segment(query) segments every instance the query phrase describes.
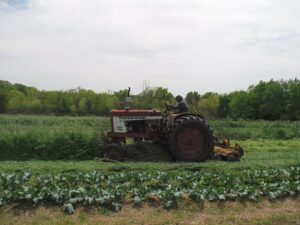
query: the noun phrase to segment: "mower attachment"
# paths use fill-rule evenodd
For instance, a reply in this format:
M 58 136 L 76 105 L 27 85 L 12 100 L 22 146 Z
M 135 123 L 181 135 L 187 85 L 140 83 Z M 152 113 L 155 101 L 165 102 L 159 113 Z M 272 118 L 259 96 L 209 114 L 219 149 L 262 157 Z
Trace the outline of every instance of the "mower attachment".
M 234 147 L 230 146 L 230 142 L 228 139 L 224 139 L 221 141 L 220 141 L 217 139 L 216 138 L 213 150 L 214 153 L 217 158 L 220 158 L 227 161 L 239 161 L 240 159 L 244 154 L 243 148 L 238 144 L 234 144 L 236 145 Z

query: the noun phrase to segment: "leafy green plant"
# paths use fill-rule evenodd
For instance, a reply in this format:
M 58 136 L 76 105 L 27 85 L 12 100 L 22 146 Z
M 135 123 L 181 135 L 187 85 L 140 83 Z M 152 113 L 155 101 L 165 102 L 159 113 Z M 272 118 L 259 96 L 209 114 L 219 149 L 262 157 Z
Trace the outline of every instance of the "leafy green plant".
M 298 195 L 300 192 L 300 166 L 296 166 L 285 169 L 275 169 L 263 170 L 265 169 L 243 170 L 240 174 L 232 173 L 223 173 L 179 172 L 165 171 L 132 172 L 134 171 L 116 173 L 92 172 L 83 173 L 81 172 L 71 172 L 58 175 L 46 174 L 35 174 L 28 172 L 0 173 L 0 206 L 16 202 L 21 202 L 34 204 L 49 203 L 59 205 L 68 213 L 74 213 L 77 206 L 95 206 L 105 208 L 109 210 L 118 211 L 120 210 L 124 201 L 129 199 L 135 206 L 139 206 L 148 201 L 155 199 L 162 202 L 167 209 L 174 207 L 183 196 L 188 196 L 195 201 L 225 201 L 229 200 L 252 201 L 257 201 L 262 198 L 274 199 Z

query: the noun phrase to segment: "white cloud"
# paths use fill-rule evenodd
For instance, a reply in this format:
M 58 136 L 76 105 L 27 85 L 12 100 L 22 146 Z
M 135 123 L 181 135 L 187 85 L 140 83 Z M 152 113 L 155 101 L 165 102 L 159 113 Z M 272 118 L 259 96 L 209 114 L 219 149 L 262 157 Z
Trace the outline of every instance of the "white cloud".
M 23 83 L 45 89 L 65 89 L 79 86 L 100 91 L 121 89 L 131 85 L 135 94 L 141 90 L 143 80 L 149 80 L 153 86 L 166 86 L 174 93 L 185 93 L 190 90 L 196 90 L 202 93 L 208 91 L 227 92 L 245 88 L 261 79 L 285 79 L 299 77 L 300 71 L 299 59 L 300 55 L 300 17 L 297 10 L 300 6 L 297 0 L 230 0 L 226 1 L 208 0 L 109 0 L 30 0 L 21 8 L 0 0 L 0 79 Z

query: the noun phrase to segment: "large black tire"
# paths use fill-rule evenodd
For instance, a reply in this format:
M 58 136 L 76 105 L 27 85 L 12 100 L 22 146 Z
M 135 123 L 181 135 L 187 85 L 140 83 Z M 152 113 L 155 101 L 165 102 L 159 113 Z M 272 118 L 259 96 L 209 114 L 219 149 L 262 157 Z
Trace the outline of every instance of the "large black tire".
M 207 122 L 202 118 L 196 116 L 188 115 L 178 117 L 170 127 L 168 138 L 169 148 L 173 156 L 176 160 L 187 161 L 203 161 L 207 159 L 211 153 L 213 148 L 214 142 L 213 132 Z

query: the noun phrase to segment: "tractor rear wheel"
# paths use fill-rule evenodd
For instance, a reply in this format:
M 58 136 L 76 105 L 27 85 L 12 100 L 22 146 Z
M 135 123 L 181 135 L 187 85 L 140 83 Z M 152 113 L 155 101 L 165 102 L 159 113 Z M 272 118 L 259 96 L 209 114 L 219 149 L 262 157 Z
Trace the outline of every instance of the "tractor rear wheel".
M 123 162 L 125 158 L 125 151 L 121 146 L 121 145 L 117 143 L 114 143 L 107 145 L 104 150 L 104 157 L 112 160 L 117 161 Z
M 195 116 L 189 115 L 185 115 L 187 116 L 182 116 L 174 121 L 170 128 L 169 135 L 169 147 L 172 154 L 175 159 L 185 161 L 204 161 L 209 155 L 212 151 L 214 142 L 213 133 L 206 121 L 202 118 Z

